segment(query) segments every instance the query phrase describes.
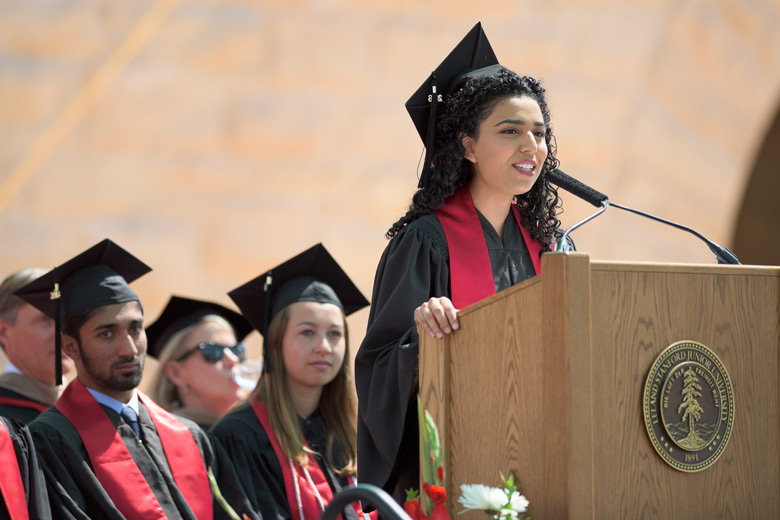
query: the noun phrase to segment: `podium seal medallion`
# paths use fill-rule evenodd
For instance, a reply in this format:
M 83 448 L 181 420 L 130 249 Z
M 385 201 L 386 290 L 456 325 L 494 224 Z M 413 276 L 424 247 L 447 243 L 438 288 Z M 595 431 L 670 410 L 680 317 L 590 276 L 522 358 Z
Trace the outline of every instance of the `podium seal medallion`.
M 692 341 L 679 341 L 667 347 L 657 358 L 650 369 L 644 386 L 643 407 L 645 425 L 652 444 L 663 460 L 675 469 L 686 472 L 697 472 L 705 469 L 714 463 L 724 451 L 731 435 L 734 417 L 734 404 L 732 386 L 726 369 L 712 350 L 702 344 Z

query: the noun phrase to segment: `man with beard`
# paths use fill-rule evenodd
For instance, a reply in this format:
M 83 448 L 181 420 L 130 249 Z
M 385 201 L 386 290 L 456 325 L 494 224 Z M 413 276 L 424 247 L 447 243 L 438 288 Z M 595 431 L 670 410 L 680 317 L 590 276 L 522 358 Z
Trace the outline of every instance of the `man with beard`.
M 74 360 L 78 374 L 56 402 L 29 426 L 45 472 L 53 516 L 57 518 L 146 519 L 168 518 L 179 519 L 228 518 L 227 513 L 214 497 L 208 481 L 207 468 L 212 470 L 228 503 L 241 514 L 256 518 L 221 447 L 193 422 L 170 415 L 135 388 L 141 381 L 147 346 L 142 305 L 128 283 L 150 271 L 149 267 L 109 240 L 105 240 L 15 292 L 22 298 L 62 325 L 62 335 L 55 334 L 57 359 L 61 348 Z

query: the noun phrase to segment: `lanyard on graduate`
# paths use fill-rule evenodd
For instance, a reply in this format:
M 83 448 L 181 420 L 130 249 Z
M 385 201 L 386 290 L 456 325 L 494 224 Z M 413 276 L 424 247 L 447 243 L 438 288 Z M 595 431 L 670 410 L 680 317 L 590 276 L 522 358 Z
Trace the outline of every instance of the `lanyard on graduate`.
M 461 309 L 496 293 L 495 285 L 486 242 L 477 212 L 467 185 L 456 192 L 440 209 L 435 212 L 442 226 L 449 251 L 449 259 L 451 290 L 451 299 L 456 309 Z M 530 233 L 522 224 L 516 204 L 512 203 L 512 209 L 515 220 L 521 232 L 532 261 L 535 273 L 539 274 L 541 270 L 540 252 L 541 244 L 533 240 Z
M 333 499 L 333 493 L 323 471 L 313 457 L 309 457 L 309 464 L 305 467 L 295 465 L 291 459 L 285 455 L 270 422 L 268 411 L 260 400 L 252 400 L 252 407 L 260 423 L 265 430 L 282 470 L 288 504 L 292 516 L 297 509 L 299 520 L 307 520 L 319 518 L 326 505 Z M 361 518 L 366 518 L 358 504 L 353 503 L 353 507 Z M 307 489 L 308 493 L 301 493 L 301 489 Z M 351 482 L 355 485 L 354 478 Z M 302 440 L 306 445 L 306 439 Z
M 321 510 L 324 511 L 326 506 L 307 468 L 308 467 L 301 467 L 306 479 L 314 493 Z M 300 486 L 297 479 L 293 479 L 295 495 L 299 512 L 300 520 L 305 520 L 303 512 L 301 497 Z M 362 520 L 368 520 L 368 516 L 362 512 L 362 505 L 359 504 L 360 507 L 353 505 L 354 508 Z M 296 472 L 292 459 L 288 457 L 291 474 Z M 357 486 L 357 481 L 354 476 L 350 476 L 349 481 L 352 487 Z
M 18 463 L 10 434 L 4 423 L 0 420 L 0 469 L 0 494 L 4 500 L 10 516 L 11 520 L 28 520 L 29 518 L 25 492 L 20 471 L 19 470 Z
M 97 478 L 119 511 L 127 518 L 162 519 L 167 518 L 156 497 L 129 452 L 117 430 L 101 407 L 77 378 L 66 389 L 54 405 L 76 428 L 85 446 Z M 154 403 L 139 391 L 139 398 L 146 407 L 160 438 L 174 481 L 197 518 L 211 520 L 213 515 L 210 487 L 202 457 L 193 436 L 186 426 Z

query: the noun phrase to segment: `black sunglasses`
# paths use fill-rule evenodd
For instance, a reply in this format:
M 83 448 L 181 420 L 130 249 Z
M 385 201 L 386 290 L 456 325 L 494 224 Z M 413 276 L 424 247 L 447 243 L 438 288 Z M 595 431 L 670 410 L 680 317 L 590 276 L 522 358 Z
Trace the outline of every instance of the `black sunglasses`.
M 228 349 L 238 358 L 239 362 L 243 362 L 246 357 L 246 347 L 242 342 L 235 345 L 224 345 L 212 342 L 206 343 L 201 343 L 194 347 L 175 359 L 176 363 L 182 361 L 196 351 L 200 351 L 205 361 L 211 363 L 216 363 L 222 360 L 224 356 L 224 350 Z

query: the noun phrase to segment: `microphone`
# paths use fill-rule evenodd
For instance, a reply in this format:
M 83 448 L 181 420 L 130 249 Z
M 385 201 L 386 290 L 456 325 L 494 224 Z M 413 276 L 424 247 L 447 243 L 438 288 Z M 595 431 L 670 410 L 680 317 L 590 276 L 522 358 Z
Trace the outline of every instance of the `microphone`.
M 571 177 L 559 169 L 548 172 L 547 176 L 548 180 L 567 191 L 597 207 L 601 207 L 604 201 L 608 200 L 607 196 Z
M 711 241 L 693 229 L 632 208 L 625 207 L 610 201 L 607 196 L 569 176 L 557 168 L 549 172 L 547 178 L 552 183 L 593 205 L 601 209 L 582 221 L 570 227 L 561 238 L 556 250 L 569 252 L 568 236 L 571 231 L 584 224 L 602 213 L 611 206 L 660 222 L 690 233 L 704 241 L 716 257 L 719 264 L 726 264 L 741 265 L 738 259 L 730 250 Z

